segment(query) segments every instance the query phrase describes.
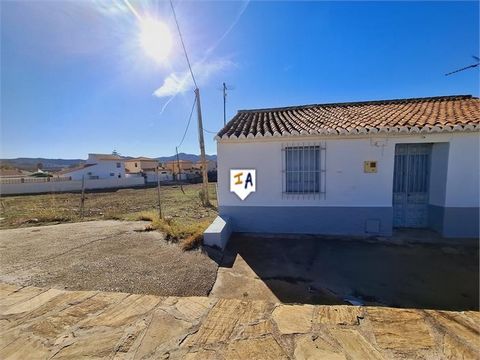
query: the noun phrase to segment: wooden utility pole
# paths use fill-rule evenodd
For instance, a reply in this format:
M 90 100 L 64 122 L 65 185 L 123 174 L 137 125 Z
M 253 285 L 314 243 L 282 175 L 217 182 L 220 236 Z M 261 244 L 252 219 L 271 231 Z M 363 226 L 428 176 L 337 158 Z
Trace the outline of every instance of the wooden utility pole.
M 184 195 L 185 193 L 185 192 L 183 188 L 181 177 L 180 163 L 178 151 L 178 147 L 176 147 L 176 155 L 177 163 L 178 173 L 178 177 L 177 181 L 179 181 L 181 190 Z M 174 170 L 174 165 L 173 168 Z
M 199 90 L 192 68 L 181 32 L 176 15 L 172 0 L 170 0 L 170 4 L 177 28 L 186 60 L 188 65 L 193 82 L 195 86 L 195 92 L 197 108 L 199 139 L 201 154 L 203 181 L 204 206 L 210 206 L 208 187 L 208 173 L 205 152 L 202 118 L 200 100 L 200 94 Z
M 203 182 L 204 202 L 205 207 L 210 205 L 208 186 L 208 173 L 204 141 L 203 126 L 201 110 L 200 97 L 200 93 L 198 87 L 194 89 L 195 91 L 197 106 L 198 127 L 199 135 L 199 139 L 202 167 Z
M 162 212 L 161 204 L 160 189 L 160 180 L 158 168 L 158 163 L 156 167 L 157 185 L 157 197 L 158 203 L 159 215 L 160 219 L 163 219 Z

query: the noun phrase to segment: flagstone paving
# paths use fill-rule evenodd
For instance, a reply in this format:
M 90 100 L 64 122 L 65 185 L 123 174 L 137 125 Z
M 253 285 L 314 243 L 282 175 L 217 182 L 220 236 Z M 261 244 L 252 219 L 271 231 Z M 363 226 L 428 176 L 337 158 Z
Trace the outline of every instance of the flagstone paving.
M 458 312 L 378 307 L 288 305 L 258 300 L 218 299 L 203 297 L 165 297 L 89 291 L 67 291 L 0 284 L 0 359 L 76 359 L 80 358 L 139 359 L 371 359 L 477 359 L 480 339 L 480 313 L 472 311 Z

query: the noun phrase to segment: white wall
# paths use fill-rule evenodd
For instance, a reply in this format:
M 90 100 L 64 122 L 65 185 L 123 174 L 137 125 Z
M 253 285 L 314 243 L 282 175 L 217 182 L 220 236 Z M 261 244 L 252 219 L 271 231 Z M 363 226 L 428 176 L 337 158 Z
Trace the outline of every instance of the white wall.
M 171 181 L 173 180 L 173 176 L 171 172 L 168 172 L 162 173 L 162 171 L 159 171 L 159 173 L 158 177 L 159 177 L 161 182 L 164 181 Z M 146 171 L 147 181 L 148 182 L 156 182 L 158 181 L 156 172 L 152 171 L 148 171 L 147 173 Z
M 31 183 L 1 184 L 0 187 L 0 194 L 4 195 L 21 194 L 46 193 L 51 192 L 57 192 L 80 191 L 82 186 L 82 180 L 73 180 L 71 181 L 57 181 L 53 182 Z M 93 180 L 85 179 L 85 189 L 96 189 L 117 188 L 137 186 L 143 185 L 144 181 L 143 177 L 132 177 L 128 178 L 97 179 Z
M 341 138 L 301 138 L 297 143 L 326 142 L 326 199 L 310 199 L 306 197 L 282 197 L 282 157 L 281 150 L 282 144 L 296 144 L 291 139 L 277 138 L 234 140 L 222 140 L 217 143 L 218 165 L 218 192 L 221 206 L 333 206 L 388 207 L 392 205 L 392 193 L 395 143 L 430 143 L 449 142 L 448 173 L 445 206 L 478 206 L 479 168 L 479 133 L 449 133 L 447 134 L 423 134 L 396 136 L 364 138 L 347 137 Z M 257 190 L 243 201 L 229 191 L 229 172 L 231 168 L 251 168 L 257 170 Z M 363 173 L 363 161 L 377 160 L 378 173 Z
M 442 143 L 436 143 L 432 145 L 430 164 L 430 173 L 429 196 L 429 204 L 439 206 L 445 206 L 446 192 L 448 170 L 449 154 L 449 150 L 450 142 L 444 142 Z
M 123 161 L 107 160 L 100 160 L 97 164 L 67 173 L 66 173 L 61 176 L 70 176 L 74 180 L 81 180 L 82 176 L 89 177 L 88 173 L 91 173 L 91 176 L 98 176 L 99 179 L 109 179 L 118 178 L 119 174 L 123 179 L 125 176 L 125 169 Z M 117 163 L 120 163 L 120 167 L 117 169 Z M 114 176 L 109 175 L 113 172 Z
M 449 149 L 449 154 L 447 184 L 445 206 L 450 207 L 479 207 L 480 199 L 480 137 L 478 133 L 469 137 L 453 137 L 450 142 Z

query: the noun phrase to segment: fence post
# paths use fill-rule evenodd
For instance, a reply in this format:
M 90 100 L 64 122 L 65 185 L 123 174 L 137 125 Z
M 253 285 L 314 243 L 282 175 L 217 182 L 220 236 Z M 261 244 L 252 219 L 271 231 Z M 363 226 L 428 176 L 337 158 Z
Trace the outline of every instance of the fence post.
M 159 215 L 160 219 L 163 219 L 162 212 L 161 204 L 160 189 L 160 180 L 158 168 L 158 164 L 156 167 L 157 185 L 157 197 L 158 201 Z
M 82 219 L 84 215 L 84 206 L 85 196 L 84 198 L 85 192 L 85 177 L 86 176 L 82 175 L 82 187 L 81 194 L 80 211 L 80 215 Z
M 176 147 L 176 156 L 177 160 L 178 174 L 178 182 L 179 180 L 181 190 L 184 195 L 185 193 L 185 192 L 183 188 L 181 176 L 180 159 L 179 161 L 178 147 Z M 174 166 L 173 164 L 173 168 L 174 170 Z

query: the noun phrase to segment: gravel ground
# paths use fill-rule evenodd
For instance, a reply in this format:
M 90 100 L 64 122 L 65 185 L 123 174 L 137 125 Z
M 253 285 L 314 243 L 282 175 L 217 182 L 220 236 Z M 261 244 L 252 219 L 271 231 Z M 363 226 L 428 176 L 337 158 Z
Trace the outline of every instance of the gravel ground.
M 88 222 L 5 230 L 0 231 L 0 282 L 4 282 L 24 286 L 28 285 L 73 290 L 91 290 L 114 291 L 165 296 L 208 296 L 216 278 L 217 264 L 206 255 L 199 250 L 183 252 L 178 245 L 166 242 L 161 233 L 140 231 L 145 227 L 145 222 L 109 221 L 92 221 Z

